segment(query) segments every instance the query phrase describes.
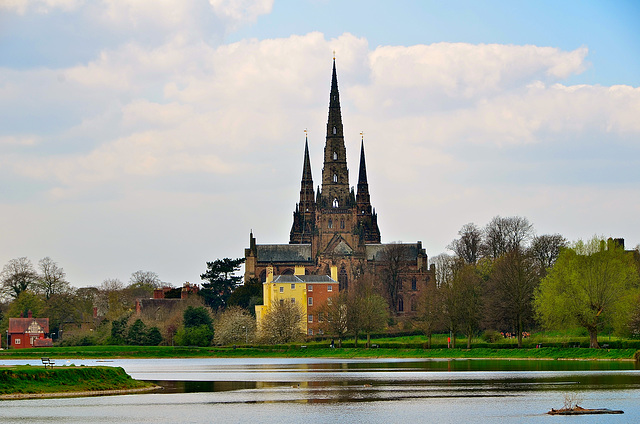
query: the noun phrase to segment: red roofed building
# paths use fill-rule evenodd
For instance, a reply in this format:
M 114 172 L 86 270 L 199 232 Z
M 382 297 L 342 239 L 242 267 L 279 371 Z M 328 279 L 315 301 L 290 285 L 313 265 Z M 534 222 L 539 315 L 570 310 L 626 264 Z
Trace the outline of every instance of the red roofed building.
M 19 349 L 20 348 L 45 347 L 52 346 L 52 339 L 44 336 L 49 333 L 49 318 L 33 318 L 30 310 L 27 318 L 9 318 L 9 326 L 8 330 L 11 348 Z

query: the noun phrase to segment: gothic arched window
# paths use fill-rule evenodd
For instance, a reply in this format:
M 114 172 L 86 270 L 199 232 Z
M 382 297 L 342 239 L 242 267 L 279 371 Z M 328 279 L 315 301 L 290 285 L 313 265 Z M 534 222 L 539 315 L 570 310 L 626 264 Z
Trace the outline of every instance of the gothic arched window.
M 403 298 L 401 296 L 398 301 L 398 312 L 403 312 L 404 310 Z
M 339 286 L 339 291 L 347 290 L 348 288 L 348 278 L 346 269 L 342 266 L 339 272 L 338 278 Z
M 340 224 L 340 228 L 343 229 L 345 228 L 345 223 L 344 219 L 341 219 Z
M 332 219 L 329 219 L 328 222 L 328 227 L 330 230 L 333 226 L 333 224 Z
M 417 290 L 417 281 L 416 277 L 412 277 L 412 290 L 415 291 Z
M 339 203 L 337 198 L 334 198 L 333 203 L 333 208 L 337 208 L 339 207 Z
M 337 131 L 336 127 L 334 125 L 333 130 L 333 134 L 336 135 Z
M 338 182 L 338 179 L 337 174 L 334 174 L 333 177 L 333 182 L 336 183 Z
M 337 160 L 338 156 L 336 152 L 333 152 L 333 160 Z

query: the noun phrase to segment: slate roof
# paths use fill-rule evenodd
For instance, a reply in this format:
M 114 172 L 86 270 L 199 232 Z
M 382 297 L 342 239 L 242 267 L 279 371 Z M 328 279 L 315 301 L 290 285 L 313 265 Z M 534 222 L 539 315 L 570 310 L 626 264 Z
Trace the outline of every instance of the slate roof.
M 278 263 L 289 262 L 293 263 L 312 262 L 311 244 L 279 244 L 275 245 L 256 245 L 257 257 L 257 261 L 270 263 L 271 262 Z
M 385 249 L 389 246 L 401 246 L 404 248 L 405 256 L 405 260 L 410 261 L 415 261 L 421 249 L 420 248 L 418 243 L 394 243 L 392 244 L 367 244 L 365 247 L 365 254 L 367 260 L 379 261 L 383 259 L 382 256 Z
M 20 333 L 22 334 L 26 332 L 34 321 L 42 328 L 44 333 L 49 333 L 49 318 L 9 318 L 9 326 L 8 330 L 10 334 Z
M 279 275 L 274 277 L 273 283 L 305 283 L 310 284 L 317 283 L 338 283 L 327 275 Z

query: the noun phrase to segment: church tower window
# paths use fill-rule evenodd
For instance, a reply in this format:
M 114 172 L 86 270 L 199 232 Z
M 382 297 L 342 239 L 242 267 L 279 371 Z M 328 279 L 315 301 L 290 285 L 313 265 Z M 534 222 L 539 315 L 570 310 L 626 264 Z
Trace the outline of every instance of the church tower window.
M 340 224 L 340 228 L 343 229 L 345 228 L 345 223 L 344 219 L 341 219 Z
M 328 222 L 328 228 L 332 229 L 331 228 L 333 227 L 333 224 L 332 219 L 329 219 Z
M 337 208 L 339 207 L 339 203 L 337 198 L 334 198 L 333 203 L 333 208 Z
M 337 174 L 334 174 L 333 177 L 333 182 L 336 183 L 338 182 L 338 179 Z
M 334 161 L 337 160 L 338 156 L 336 152 L 333 152 L 333 159 Z
M 333 130 L 333 135 L 336 135 L 337 131 L 336 127 L 334 125 Z

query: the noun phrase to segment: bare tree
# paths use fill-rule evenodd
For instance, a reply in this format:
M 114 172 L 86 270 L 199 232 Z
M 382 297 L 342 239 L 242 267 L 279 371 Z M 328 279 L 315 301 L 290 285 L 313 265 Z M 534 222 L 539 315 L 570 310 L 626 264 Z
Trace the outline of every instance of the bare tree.
M 24 291 L 31 288 L 37 282 L 38 276 L 30 260 L 24 256 L 19 258 L 10 260 L 3 268 L 2 272 L 0 274 L 0 289 L 4 295 L 16 298 Z
M 544 235 L 535 237 L 530 248 L 531 255 L 533 259 L 537 264 L 542 278 L 546 275 L 548 269 L 554 265 L 560 253 L 561 249 L 568 246 L 567 240 L 559 234 L 555 234 L 551 235 Z
M 443 327 L 442 310 L 442 301 L 440 291 L 436 285 L 435 281 L 427 283 L 426 287 L 421 296 L 418 309 L 418 313 L 416 317 L 416 325 L 424 333 L 427 338 L 427 347 L 431 349 L 432 333 Z
M 461 238 L 453 240 L 451 244 L 447 248 L 451 250 L 460 258 L 468 264 L 475 264 L 479 258 L 482 241 L 482 230 L 473 223 L 468 223 L 463 226 L 458 233 Z
M 449 255 L 445 253 L 442 253 L 431 258 L 431 263 L 435 265 L 436 272 L 435 273 L 435 279 L 436 287 L 446 286 L 450 283 L 453 277 L 453 272 L 456 266 L 458 259 L 454 256 Z
M 517 216 L 511 217 L 504 217 L 496 216 L 486 226 L 484 232 L 484 241 L 483 250 L 485 256 L 495 259 L 508 252 L 518 249 L 522 249 L 526 247 L 526 243 L 533 237 L 533 226 L 526 218 Z
M 485 315 L 493 325 L 509 325 L 517 335 L 518 347 L 522 347 L 522 338 L 525 325 L 531 325 L 533 316 L 533 299 L 534 291 L 541 281 L 537 266 L 531 256 L 519 251 L 515 250 L 500 257 L 496 262 L 492 273 L 487 283 L 486 298 L 487 311 Z
M 261 338 L 270 343 L 276 344 L 279 343 L 287 343 L 301 339 L 304 335 L 302 328 L 304 321 L 303 313 L 300 307 L 295 303 L 284 301 L 280 302 L 276 300 L 272 302 L 269 312 L 262 318 L 260 332 Z
M 320 310 L 324 320 L 323 325 L 323 329 L 326 333 L 335 337 L 338 339 L 338 347 L 342 348 L 342 340 L 346 335 L 349 329 L 348 324 L 348 314 L 347 309 L 348 305 L 347 292 L 341 291 L 338 296 L 334 296 L 331 301 L 324 303 Z
M 145 271 L 139 270 L 131 274 L 129 282 L 129 287 L 142 287 L 155 289 L 161 287 L 162 283 L 157 273 L 150 271 Z
M 50 299 L 53 295 L 65 293 L 70 289 L 70 285 L 66 280 L 66 274 L 63 269 L 49 257 L 45 257 L 39 261 L 38 265 L 40 273 L 37 283 L 37 287 L 39 292 L 43 293 L 46 299 Z
M 135 299 L 131 296 L 131 293 L 126 290 L 124 284 L 118 279 L 105 279 L 99 287 L 98 293 L 96 294 L 95 303 L 99 314 L 104 316 L 111 320 L 119 318 L 125 313 L 129 311 L 133 308 Z
M 354 335 L 356 348 L 359 335 L 363 332 L 367 337 L 367 347 L 370 347 L 370 336 L 372 332 L 385 328 L 388 315 L 388 305 L 384 298 L 378 292 L 374 278 L 366 275 L 360 277 L 355 283 L 352 290 L 348 293 L 347 304 L 347 323 L 349 331 Z

